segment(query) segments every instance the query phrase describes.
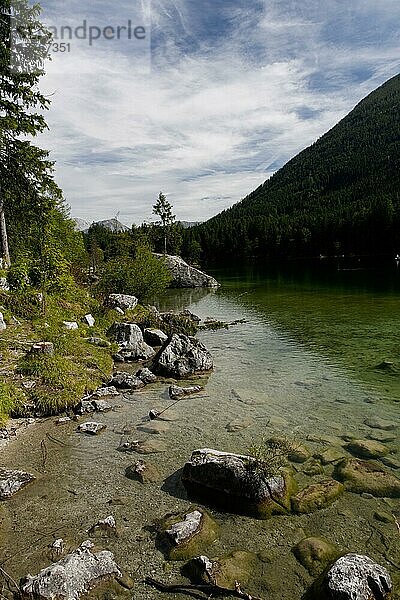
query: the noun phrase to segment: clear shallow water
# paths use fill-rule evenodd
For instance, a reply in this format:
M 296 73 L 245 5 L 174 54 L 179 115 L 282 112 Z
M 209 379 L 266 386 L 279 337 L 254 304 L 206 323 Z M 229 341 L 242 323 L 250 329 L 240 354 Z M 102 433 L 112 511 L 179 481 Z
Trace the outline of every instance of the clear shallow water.
M 32 470 L 39 480 L 3 505 L 3 546 L 1 564 L 17 578 L 49 564 L 47 545 L 57 537 L 64 537 L 72 548 L 88 536 L 85 531 L 99 519 L 113 513 L 120 529 L 120 538 L 101 542 L 115 553 L 118 562 L 135 578 L 134 598 L 152 600 L 164 596 L 144 586 L 141 581 L 148 574 L 172 583 L 180 579 L 179 564 L 168 563 L 157 549 L 150 525 L 169 511 L 185 510 L 190 506 L 176 474 L 196 447 L 209 447 L 242 453 L 267 435 L 283 433 L 305 443 L 313 453 L 330 446 L 343 448 L 343 434 L 364 438 L 373 432 L 363 421 L 375 415 L 399 424 L 398 330 L 399 324 L 396 274 L 380 283 L 378 278 L 353 273 L 347 281 L 307 271 L 299 273 L 215 273 L 224 284 L 219 291 L 191 290 L 168 293 L 160 303 L 160 309 L 189 307 L 199 316 L 231 321 L 244 318 L 247 323 L 214 332 L 201 332 L 200 337 L 215 357 L 215 370 L 206 383 L 206 393 L 183 400 L 175 408 L 177 419 L 163 435 L 153 436 L 165 444 L 166 452 L 148 457 L 160 470 L 164 482 L 143 486 L 124 477 L 124 468 L 142 456 L 118 452 L 120 440 L 150 437 L 136 429 L 151 408 L 168 406 L 167 382 L 152 386 L 128 399 L 115 399 L 115 410 L 95 418 L 107 424 L 107 431 L 94 439 L 76 434 L 76 423 L 57 428 L 51 419 L 26 432 L 1 458 L 4 465 Z M 270 600 L 299 600 L 313 579 L 297 562 L 290 549 L 305 536 L 320 534 L 344 549 L 368 554 L 389 568 L 394 577 L 400 561 L 399 536 L 394 524 L 380 523 L 373 517 L 375 510 L 400 511 L 400 500 L 373 499 L 347 493 L 330 508 L 309 515 L 276 517 L 265 522 L 210 510 L 221 525 L 222 537 L 207 553 L 212 557 L 240 548 L 262 554 L 259 571 L 244 589 Z M 235 433 L 228 432 L 226 425 L 237 418 L 251 419 L 251 426 Z M 383 360 L 394 362 L 393 373 L 373 368 Z M 109 595 L 98 592 L 100 598 L 124 597 L 120 587 Z M 399 461 L 399 437 L 388 445 Z M 297 476 L 300 487 L 313 481 L 299 472 Z M 43 466 L 43 439 L 48 456 Z

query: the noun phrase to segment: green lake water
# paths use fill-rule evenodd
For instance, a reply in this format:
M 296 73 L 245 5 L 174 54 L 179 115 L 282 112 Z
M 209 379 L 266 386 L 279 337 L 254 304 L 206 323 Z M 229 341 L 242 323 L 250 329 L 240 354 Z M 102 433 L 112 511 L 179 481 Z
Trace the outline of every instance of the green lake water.
M 3 465 L 30 470 L 37 475 L 37 482 L 3 504 L 3 548 L 1 564 L 17 578 L 49 564 L 48 544 L 57 537 L 63 537 L 71 549 L 87 537 L 86 530 L 99 519 L 114 514 L 120 530 L 119 538 L 100 541 L 115 553 L 117 561 L 135 580 L 133 591 L 126 593 L 120 588 L 95 593 L 95 597 L 107 599 L 123 597 L 141 599 L 186 598 L 181 594 L 163 595 L 142 584 L 147 574 L 170 583 L 182 581 L 181 564 L 167 562 L 157 546 L 151 525 L 168 512 L 188 509 L 191 505 L 180 483 L 179 471 L 194 449 L 204 447 L 243 453 L 269 435 L 282 434 L 306 444 L 313 454 L 333 446 L 347 456 L 343 435 L 367 439 L 377 432 L 364 423 L 370 417 L 380 417 L 399 427 L 400 401 L 400 278 L 395 264 L 385 269 L 343 271 L 319 265 L 308 267 L 293 265 L 284 269 L 221 271 L 213 273 L 222 283 L 221 289 L 169 291 L 158 303 L 160 310 L 188 308 L 203 318 L 210 317 L 225 321 L 246 320 L 228 329 L 200 332 L 199 337 L 214 356 L 215 368 L 211 376 L 198 379 L 205 387 L 205 393 L 182 400 L 174 409 L 176 416 L 162 435 L 149 436 L 139 429 L 149 410 L 168 406 L 167 382 L 157 383 L 144 391 L 114 400 L 116 410 L 94 417 L 108 425 L 106 432 L 92 439 L 76 433 L 76 422 L 57 427 L 54 420 L 43 421 L 21 436 L 2 456 Z M 244 589 L 267 600 L 300 600 L 313 579 L 294 557 L 291 548 L 305 536 L 321 535 L 345 550 L 368 554 L 389 569 L 399 590 L 400 539 L 395 524 L 378 522 L 374 516 L 376 510 L 399 515 L 400 501 L 346 493 L 331 507 L 308 515 L 272 517 L 268 522 L 208 509 L 221 526 L 221 538 L 206 552 L 211 558 L 238 549 L 259 553 L 259 567 Z M 117 451 L 122 440 L 151 438 L 165 445 L 165 452 L 144 457 L 159 467 L 163 482 L 144 486 L 125 477 L 124 468 L 142 456 Z M 388 443 L 394 466 L 388 469 L 399 477 L 400 447 L 397 428 L 394 440 Z M 300 488 L 317 480 L 301 474 L 301 467 L 294 465 Z M 226 426 L 236 420 L 245 420 L 249 426 L 232 434 Z M 332 475 L 332 466 L 326 466 L 324 477 Z M 47 458 L 43 460 L 43 439 Z

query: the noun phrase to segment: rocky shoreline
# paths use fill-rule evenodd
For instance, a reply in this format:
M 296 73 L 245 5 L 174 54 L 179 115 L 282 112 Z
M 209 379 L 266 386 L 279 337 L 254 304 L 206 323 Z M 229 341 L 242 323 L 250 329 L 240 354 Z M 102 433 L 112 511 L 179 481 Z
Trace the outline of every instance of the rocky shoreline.
M 168 462 L 172 447 L 169 432 L 178 430 L 174 423 L 178 417 L 170 405 L 182 398 L 188 407 L 190 401 L 201 405 L 201 394 L 207 382 L 198 375 L 202 372 L 206 378 L 212 366 L 212 358 L 203 343 L 186 334 L 173 334 L 164 338 L 161 330 L 152 330 L 149 335 L 134 323 L 118 323 L 113 329 L 124 363 L 105 386 L 82 400 L 76 417 L 57 418 L 37 423 L 47 434 L 41 440 L 57 439 L 60 444 L 70 444 L 78 435 L 87 452 L 91 453 L 91 436 L 104 440 L 118 415 L 120 402 L 142 415 L 141 423 L 121 429 L 123 436 L 111 457 L 122 467 L 120 476 L 133 483 L 136 502 L 143 503 L 150 492 L 161 499 L 166 494 L 179 499 L 180 511 L 162 513 L 161 505 L 151 509 L 160 519 L 154 524 L 142 517 L 142 527 L 153 528 L 147 542 L 146 556 L 161 551 L 167 560 L 168 580 L 177 576 L 176 566 L 197 585 L 204 584 L 235 592 L 237 581 L 244 594 L 253 593 L 255 582 L 257 594 L 269 557 L 244 539 L 242 547 L 228 548 L 226 542 L 229 535 L 229 514 L 250 515 L 249 525 L 255 531 L 264 531 L 260 519 L 267 519 L 270 535 L 287 528 L 299 530 L 290 551 L 309 575 L 303 588 L 308 598 L 363 600 L 396 597 L 391 577 L 397 559 L 392 549 L 392 542 L 400 532 L 394 509 L 376 512 L 375 521 L 391 528 L 393 535 L 386 535 L 386 566 L 380 563 L 354 548 L 349 549 L 321 536 L 301 534 L 303 517 L 320 513 L 326 515 L 330 508 L 348 497 L 355 503 L 359 497 L 364 500 L 400 498 L 400 480 L 382 463 L 391 455 L 381 433 L 396 431 L 396 423 L 375 419 L 365 423 L 371 430 L 371 439 L 345 438 L 341 447 L 327 446 L 315 450 L 315 441 L 298 440 L 288 452 L 285 467 L 267 478 L 264 464 L 250 455 L 227 452 L 224 447 L 192 449 L 192 455 L 181 461 L 176 455 Z M 151 597 L 143 589 L 143 582 L 134 577 L 126 555 L 123 567 L 118 564 L 120 544 L 128 544 L 132 531 L 120 526 L 124 521 L 109 515 L 88 522 L 89 541 L 75 539 L 71 546 L 59 537 L 53 541 L 52 555 L 54 562 L 51 567 L 41 557 L 41 571 L 21 583 L 19 592 L 25 597 L 46 597 L 76 598 L 96 584 L 116 591 L 116 597 L 123 597 L 124 590 L 135 588 L 135 597 Z M 7 502 L 24 506 L 44 477 L 37 467 L 31 478 L 21 477 L 21 471 L 10 465 L 2 475 L 3 489 L 14 490 L 11 477 L 22 479 L 21 492 L 7 495 Z M 115 553 L 105 555 L 106 568 L 92 571 L 99 542 L 101 547 L 115 546 Z M 51 470 L 50 460 L 41 443 L 42 471 Z M 226 432 L 237 433 L 246 428 L 246 423 L 237 419 Z M 113 513 L 116 506 L 124 507 L 129 500 L 112 498 Z M 268 443 L 272 449 L 282 447 L 276 435 Z M 193 377 L 189 384 L 177 385 L 177 378 Z M 77 582 L 74 574 L 77 570 L 85 574 Z M 153 570 L 152 574 L 163 580 L 163 572 Z M 155 402 L 163 389 L 163 403 Z M 41 434 L 31 429 L 33 438 L 39 439 Z M 95 462 L 101 468 L 102 458 L 99 454 Z

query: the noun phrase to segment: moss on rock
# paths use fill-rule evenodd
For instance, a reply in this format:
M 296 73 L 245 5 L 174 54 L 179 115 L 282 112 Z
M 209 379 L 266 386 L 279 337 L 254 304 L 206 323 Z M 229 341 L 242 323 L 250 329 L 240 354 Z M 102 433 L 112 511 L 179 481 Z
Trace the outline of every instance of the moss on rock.
M 341 554 L 337 546 L 322 538 L 316 537 L 310 537 L 302 540 L 293 548 L 293 552 L 298 561 L 308 570 L 311 575 L 316 576 L 323 572 L 326 567 L 334 562 Z
M 366 461 L 354 458 L 350 458 L 344 460 L 336 466 L 334 474 L 338 479 L 344 483 L 346 490 L 356 493 L 369 493 L 376 497 L 385 497 L 400 498 L 400 480 L 391 473 L 390 473 L 381 465 L 373 461 Z
M 192 507 L 188 512 L 166 515 L 160 523 L 160 545 L 169 560 L 187 560 L 199 555 L 206 550 L 207 547 L 219 538 L 219 526 L 203 508 Z
M 256 554 L 246 551 L 235 551 L 231 553 L 211 560 L 204 556 L 199 557 L 191 561 L 185 567 L 184 571 L 193 581 L 205 583 L 213 583 L 222 588 L 235 590 L 235 583 L 245 584 L 249 581 L 258 565 L 259 560 Z
M 344 486 L 340 483 L 332 479 L 328 479 L 319 483 L 313 484 L 303 489 L 295 496 L 291 500 L 292 508 L 295 513 L 304 514 L 313 512 L 330 506 L 344 491 Z

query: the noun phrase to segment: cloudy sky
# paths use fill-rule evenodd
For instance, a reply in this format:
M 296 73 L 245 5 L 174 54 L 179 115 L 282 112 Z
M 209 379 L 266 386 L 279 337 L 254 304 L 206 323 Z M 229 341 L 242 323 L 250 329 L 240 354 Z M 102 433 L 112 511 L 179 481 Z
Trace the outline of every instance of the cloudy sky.
M 50 149 L 57 163 L 56 176 L 74 215 L 89 221 L 113 217 L 118 211 L 120 220 L 127 224 L 152 220 L 152 206 L 160 190 L 166 193 L 179 220 L 204 220 L 240 200 L 298 152 L 328 130 L 368 93 L 400 71 L 400 4 L 399 0 L 198 0 L 43 0 L 43 18 L 61 34 L 61 26 L 79 27 L 85 19 L 87 27 L 124 27 L 130 19 L 132 28 L 144 26 L 147 38 L 139 40 L 120 29 L 120 39 L 77 40 L 64 31 L 64 42 L 70 42 L 70 52 L 53 52 L 41 88 L 53 101 L 47 119 L 50 129 L 40 140 L 41 145 Z

